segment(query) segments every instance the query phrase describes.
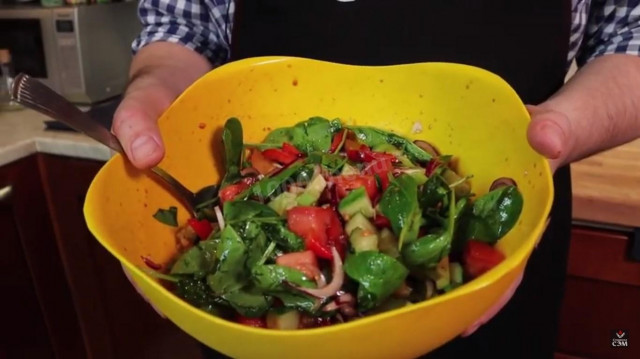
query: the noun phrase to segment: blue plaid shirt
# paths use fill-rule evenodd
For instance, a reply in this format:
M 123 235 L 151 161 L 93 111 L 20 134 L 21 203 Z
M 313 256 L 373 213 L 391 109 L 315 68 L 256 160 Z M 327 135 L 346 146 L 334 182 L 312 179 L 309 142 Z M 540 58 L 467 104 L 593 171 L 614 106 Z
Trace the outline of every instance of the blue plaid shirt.
M 157 41 L 165 41 L 179 43 L 207 57 L 212 64 L 218 65 L 228 61 L 230 51 L 231 31 L 234 8 L 233 0 L 139 0 L 139 15 L 144 29 L 132 44 L 134 53 L 147 44 Z M 620 53 L 640 55 L 640 0 L 572 0 L 572 23 L 568 64 L 575 59 L 578 67 L 603 54 Z

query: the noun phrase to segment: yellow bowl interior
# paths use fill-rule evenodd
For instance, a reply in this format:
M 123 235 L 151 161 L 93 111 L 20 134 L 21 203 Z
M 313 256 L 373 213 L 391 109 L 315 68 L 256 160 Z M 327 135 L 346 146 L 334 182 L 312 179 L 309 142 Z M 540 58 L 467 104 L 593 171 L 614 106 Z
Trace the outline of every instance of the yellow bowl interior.
M 478 68 L 450 63 L 428 63 L 375 67 L 359 67 L 291 57 L 264 57 L 239 61 L 217 68 L 199 80 L 174 102 L 158 121 L 166 148 L 166 156 L 160 165 L 194 191 L 218 181 L 223 173 L 221 129 L 228 117 L 238 117 L 243 123 L 245 142 L 260 142 L 269 130 L 290 125 L 313 116 L 341 119 L 350 124 L 370 125 L 389 130 L 412 139 L 423 139 L 432 143 L 443 152 L 457 157 L 460 173 L 474 175 L 471 181 L 473 192 L 482 195 L 496 177 L 507 176 L 516 180 L 524 198 L 524 207 L 519 224 L 497 245 L 508 257 L 499 266 L 477 279 L 441 297 L 395 311 L 332 327 L 292 332 L 254 329 L 211 316 L 188 305 L 143 272 L 141 255 L 163 264 L 175 254 L 174 229 L 156 221 L 152 216 L 158 208 L 178 207 L 178 219 L 182 224 L 188 217 L 185 208 L 148 176 L 130 166 L 122 156 L 116 155 L 102 168 L 89 189 L 84 210 L 88 226 L 99 242 L 127 267 L 142 291 L 175 324 L 200 341 L 233 357 L 321 358 L 327 356 L 381 358 L 415 357 L 447 342 L 476 320 L 500 295 L 523 268 L 536 240 L 541 234 L 552 203 L 553 191 L 552 177 L 547 161 L 531 149 L 526 138 L 529 115 L 514 90 L 498 76 Z

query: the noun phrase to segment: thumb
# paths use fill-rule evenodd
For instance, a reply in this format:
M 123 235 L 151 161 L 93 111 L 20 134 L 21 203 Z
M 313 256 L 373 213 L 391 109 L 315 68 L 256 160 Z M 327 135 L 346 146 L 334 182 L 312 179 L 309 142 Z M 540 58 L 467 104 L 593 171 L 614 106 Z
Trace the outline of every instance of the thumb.
M 565 162 L 568 157 L 573 144 L 571 123 L 566 115 L 560 112 L 554 110 L 546 109 L 536 106 L 528 105 L 527 108 L 531 116 L 531 121 L 528 128 L 527 134 L 528 140 L 533 149 L 542 155 L 548 158 L 553 171 L 554 171 Z
M 157 124 L 157 119 L 166 108 L 168 106 L 162 104 L 153 96 L 160 96 L 151 88 L 145 88 L 126 95 L 114 114 L 112 130 L 115 135 L 119 140 L 128 158 L 135 167 L 142 169 L 150 168 L 158 164 L 164 156 L 164 145 Z

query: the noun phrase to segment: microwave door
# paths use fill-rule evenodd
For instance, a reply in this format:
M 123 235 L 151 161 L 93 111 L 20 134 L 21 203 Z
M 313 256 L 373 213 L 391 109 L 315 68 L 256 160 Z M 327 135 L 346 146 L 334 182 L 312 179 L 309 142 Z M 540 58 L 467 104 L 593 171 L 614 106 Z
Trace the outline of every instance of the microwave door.
M 55 70 L 58 68 L 54 35 L 54 24 L 50 10 L 30 8 L 28 12 L 16 8 L 8 9 L 0 9 L 0 48 L 5 48 L 10 50 L 15 70 L 18 73 L 24 72 L 38 79 L 57 91 L 61 90 L 59 73 Z

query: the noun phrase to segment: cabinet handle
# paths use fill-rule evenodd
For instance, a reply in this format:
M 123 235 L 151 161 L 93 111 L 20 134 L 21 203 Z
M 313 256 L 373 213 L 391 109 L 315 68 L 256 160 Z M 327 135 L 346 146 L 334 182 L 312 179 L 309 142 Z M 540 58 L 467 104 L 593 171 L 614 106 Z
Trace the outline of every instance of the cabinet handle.
M 9 198 L 12 192 L 12 187 L 13 186 L 9 185 L 2 188 L 0 188 L 0 202 L 2 202 L 4 200 Z
M 631 237 L 631 251 L 630 255 L 631 259 L 635 261 L 640 262 L 640 228 L 635 228 L 633 233 Z

